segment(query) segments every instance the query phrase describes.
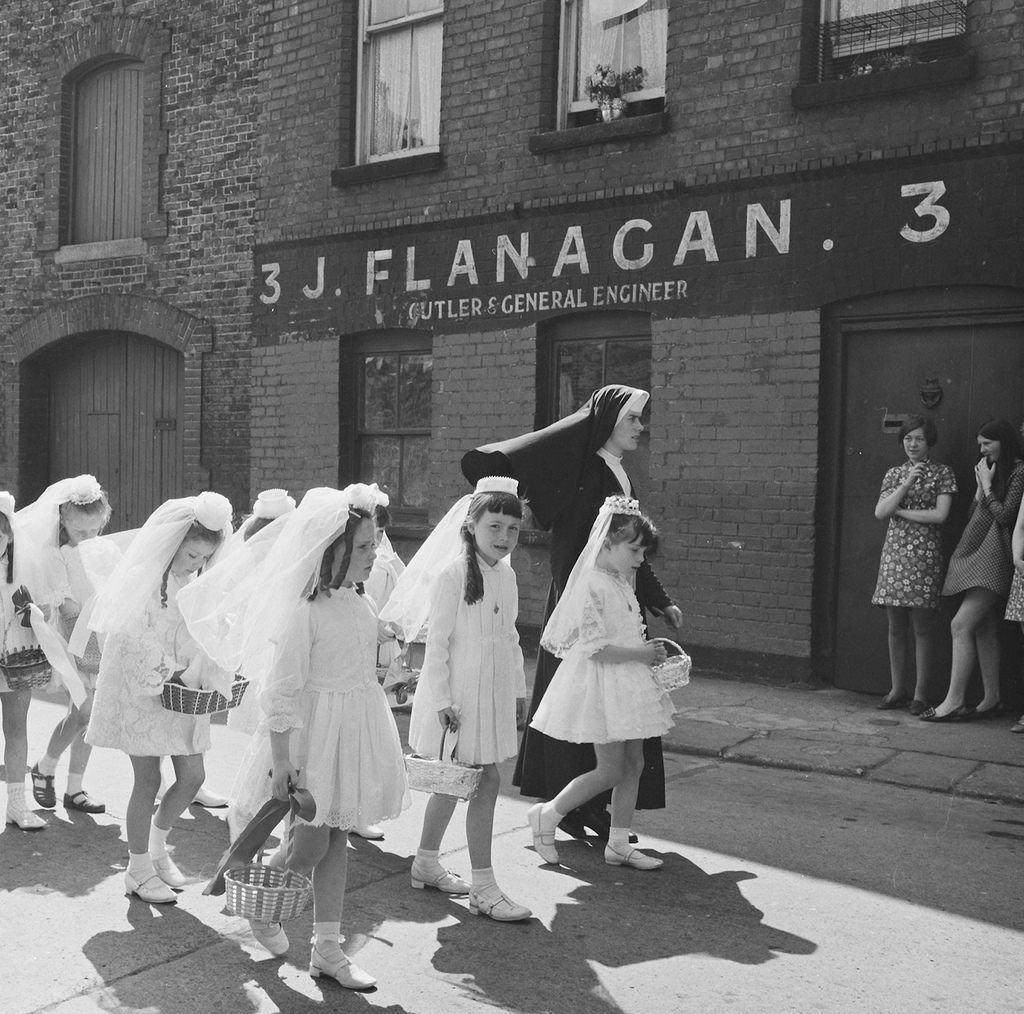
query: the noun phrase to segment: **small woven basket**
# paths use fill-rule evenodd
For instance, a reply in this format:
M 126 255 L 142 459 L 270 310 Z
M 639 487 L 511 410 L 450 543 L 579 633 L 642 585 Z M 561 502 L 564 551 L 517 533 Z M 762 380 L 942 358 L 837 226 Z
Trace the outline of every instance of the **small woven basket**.
M 48 684 L 52 677 L 52 667 L 40 647 L 28 647 L 0 655 L 0 667 L 6 680 L 9 689 L 13 691 L 28 689 L 40 688 Z
M 249 864 L 238 868 L 227 870 L 224 874 L 226 908 L 235 915 L 266 922 L 280 922 L 301 914 L 310 904 L 312 893 L 312 883 L 310 879 L 297 871 L 275 868 L 259 864 Z
M 666 661 L 652 667 L 652 673 L 656 682 L 662 691 L 669 692 L 685 686 L 689 683 L 692 663 L 690 658 L 682 648 L 673 641 L 665 638 L 656 638 L 665 645 L 670 654 Z M 670 653 L 674 650 L 675 654 Z
M 456 747 L 452 749 L 449 760 L 445 760 L 443 756 L 444 745 L 447 728 L 442 735 L 438 758 L 428 758 L 415 755 L 406 755 L 405 761 L 409 785 L 413 790 L 452 796 L 466 800 L 472 798 L 479 786 L 482 776 L 482 767 L 459 763 L 454 757 Z
M 201 690 L 185 686 L 173 677 L 163 684 L 160 697 L 163 708 L 178 713 L 194 716 L 211 714 L 226 711 L 238 705 L 241 701 L 249 684 L 247 679 L 236 674 L 232 687 L 230 700 L 216 690 Z

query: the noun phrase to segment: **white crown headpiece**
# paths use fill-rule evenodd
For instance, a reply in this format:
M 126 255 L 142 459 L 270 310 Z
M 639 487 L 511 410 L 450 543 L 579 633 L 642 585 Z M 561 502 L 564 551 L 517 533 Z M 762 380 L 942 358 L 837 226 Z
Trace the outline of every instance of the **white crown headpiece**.
M 83 474 L 70 481 L 65 502 L 78 506 L 87 505 L 95 502 L 102 497 L 102 488 L 94 476 L 87 474 Z
M 480 478 L 475 487 L 474 493 L 490 493 L 495 492 L 508 493 L 512 495 L 518 495 L 518 481 L 512 478 L 497 476 L 488 476 Z
M 614 495 L 606 498 L 603 506 L 608 512 L 620 515 L 641 516 L 639 501 L 633 498 L 622 495 Z

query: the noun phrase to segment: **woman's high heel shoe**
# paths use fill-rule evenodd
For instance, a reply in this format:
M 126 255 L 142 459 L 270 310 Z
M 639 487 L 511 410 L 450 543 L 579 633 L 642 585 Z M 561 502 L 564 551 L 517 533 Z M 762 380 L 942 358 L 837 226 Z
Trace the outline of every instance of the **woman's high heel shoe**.
M 324 955 L 315 944 L 311 954 L 309 973 L 313 978 L 328 976 L 345 988 L 358 991 L 370 989 L 376 985 L 376 979 L 352 962 L 339 946 L 334 954 Z

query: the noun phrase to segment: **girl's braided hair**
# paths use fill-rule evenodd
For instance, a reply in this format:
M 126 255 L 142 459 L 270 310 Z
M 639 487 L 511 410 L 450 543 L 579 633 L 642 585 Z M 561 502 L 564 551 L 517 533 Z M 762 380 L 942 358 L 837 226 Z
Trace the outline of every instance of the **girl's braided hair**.
M 515 494 L 495 491 L 475 494 L 471 501 L 461 531 L 464 546 L 463 550 L 466 563 L 466 579 L 464 593 L 464 599 L 467 604 L 472 605 L 482 600 L 484 591 L 482 575 L 477 558 L 477 548 L 473 530 L 476 524 L 487 511 L 522 520 L 523 512 L 522 501 Z
M 320 591 L 329 592 L 341 586 L 347 573 L 353 550 L 355 533 L 361 521 L 371 518 L 371 514 L 362 508 L 350 507 L 346 526 L 344 531 L 332 541 L 325 551 L 321 560 L 317 580 L 308 596 L 309 600 L 314 600 Z M 333 578 L 335 556 L 339 548 L 344 551 L 336 574 Z M 364 592 L 361 585 L 355 588 L 360 595 Z

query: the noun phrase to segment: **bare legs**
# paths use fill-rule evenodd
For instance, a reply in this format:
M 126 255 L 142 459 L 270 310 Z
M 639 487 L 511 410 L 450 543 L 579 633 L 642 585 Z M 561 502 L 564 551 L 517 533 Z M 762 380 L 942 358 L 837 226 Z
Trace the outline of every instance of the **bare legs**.
M 612 826 L 629 828 L 635 809 L 640 775 L 643 769 L 643 740 L 625 741 L 594 745 L 597 764 L 594 769 L 576 777 L 563 788 L 553 800 L 544 807 L 545 815 L 553 810 L 562 816 L 607 789 L 612 789 L 611 810 Z
M 936 717 L 943 717 L 964 706 L 968 684 L 976 662 L 980 664 L 983 686 L 983 698 L 977 707 L 980 712 L 999 705 L 999 651 L 996 607 L 1001 600 L 999 596 L 987 589 L 974 587 L 968 590 L 951 624 L 952 646 L 952 665 L 949 689 L 943 702 L 935 708 Z
M 160 785 L 160 757 L 130 756 L 135 776 L 126 814 L 126 827 L 129 852 L 138 855 L 149 852 L 150 830 L 153 825 L 167 831 L 191 802 L 205 778 L 203 755 L 173 756 L 172 761 L 176 779 L 163 797 L 154 816 L 153 808 Z
M 290 846 L 285 866 L 311 878 L 313 883 L 314 923 L 341 923 L 344 895 L 347 880 L 348 830 L 295 823 L 290 830 Z
M 891 690 L 886 699 L 894 702 L 910 698 L 927 703 L 930 696 L 933 675 L 937 633 L 936 611 L 929 609 L 886 606 L 888 622 L 888 644 L 892 684 Z M 916 682 L 911 683 L 911 671 L 908 647 L 908 634 L 912 628 L 914 634 Z
M 491 867 L 491 854 L 494 811 L 500 786 L 500 776 L 495 764 L 483 765 L 481 782 L 477 791 L 467 804 L 466 829 L 467 842 L 472 868 L 477 870 Z M 420 843 L 420 850 L 438 851 L 457 803 L 456 797 L 433 794 L 427 803 Z

